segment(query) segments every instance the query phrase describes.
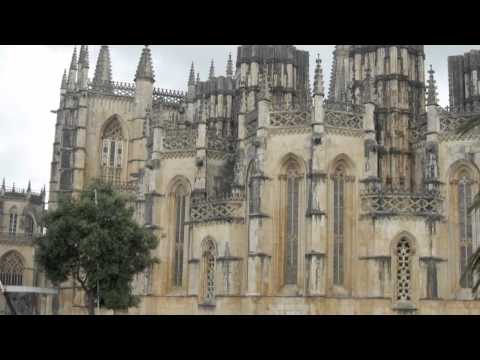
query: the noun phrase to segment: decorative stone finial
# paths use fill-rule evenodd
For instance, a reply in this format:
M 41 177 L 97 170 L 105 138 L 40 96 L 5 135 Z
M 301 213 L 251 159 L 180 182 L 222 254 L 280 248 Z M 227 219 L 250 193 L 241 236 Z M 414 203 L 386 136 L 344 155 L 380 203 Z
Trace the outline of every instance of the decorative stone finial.
M 135 77 L 135 81 L 142 79 L 151 80 L 149 81 L 154 82 L 154 74 L 152 62 L 151 57 L 151 53 L 150 49 L 147 44 L 145 46 L 142 51 L 142 52 Z
M 29 180 L 27 189 L 27 193 L 30 193 L 31 191 L 31 181 Z
M 110 84 L 112 81 L 112 72 L 110 56 L 109 47 L 105 45 L 102 45 L 98 56 L 93 83 L 94 85 L 101 86 L 106 84 Z
M 196 84 L 199 84 L 200 82 L 200 75 L 201 74 L 197 73 L 196 82 Z
M 189 77 L 188 85 L 195 85 L 195 77 L 194 62 L 192 62 L 190 70 Z
M 317 54 L 316 65 L 314 81 L 314 95 L 324 96 L 325 93 L 324 88 L 324 80 L 323 75 L 322 62 L 319 54 Z
M 67 74 L 66 69 L 64 69 L 64 73 L 62 79 L 61 86 L 61 90 L 66 90 L 67 88 Z
M 429 77 L 427 85 L 427 105 L 438 105 L 438 101 L 437 97 L 438 93 L 437 92 L 436 81 L 434 78 L 435 71 L 433 69 L 431 64 L 430 66 L 430 70 L 428 71 L 429 75 Z
M 78 60 L 79 65 L 84 68 L 88 68 L 89 66 L 89 60 L 88 49 L 88 45 L 81 45 L 79 56 L 79 62 Z
M 233 65 L 232 56 L 230 52 L 229 54 L 229 58 L 227 62 L 227 66 L 226 73 L 227 77 L 232 77 L 233 75 Z
M 209 72 L 209 78 L 210 80 L 214 78 L 215 76 L 214 61 L 212 58 L 211 63 L 211 64 Z

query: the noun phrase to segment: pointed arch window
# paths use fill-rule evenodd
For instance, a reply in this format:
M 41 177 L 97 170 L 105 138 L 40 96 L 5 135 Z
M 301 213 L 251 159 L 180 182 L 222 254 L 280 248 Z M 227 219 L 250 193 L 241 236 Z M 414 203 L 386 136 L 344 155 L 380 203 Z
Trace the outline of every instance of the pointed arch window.
M 10 211 L 9 224 L 9 235 L 12 237 L 16 236 L 17 227 L 17 223 L 18 217 L 17 210 L 14 206 Z
M 203 249 L 203 254 L 202 258 L 203 266 L 203 299 L 205 304 L 213 304 L 215 301 L 216 286 L 215 282 L 216 260 L 216 247 L 215 242 L 211 239 L 207 239 L 204 244 Z
M 121 181 L 121 176 L 123 163 L 124 141 L 120 124 L 116 117 L 109 122 L 104 131 L 102 139 L 102 177 L 103 181 L 110 183 L 119 184 Z
M 30 239 L 32 238 L 34 231 L 34 221 L 32 216 L 30 215 L 26 215 L 25 218 L 25 236 Z
M 471 205 L 472 197 L 472 182 L 468 174 L 462 174 L 458 183 L 458 193 L 459 239 L 460 261 L 460 274 L 464 273 L 472 253 L 473 241 L 473 236 L 472 215 L 468 210 Z M 460 278 L 460 286 L 463 288 L 471 288 L 473 285 L 473 277 L 471 272 Z
M 3 285 L 17 286 L 21 286 L 23 283 L 23 275 L 24 267 L 22 259 L 20 255 L 17 252 L 13 251 L 8 253 L 1 259 L 0 264 L 0 279 Z
M 183 283 L 184 248 L 184 243 L 185 233 L 184 235 L 186 209 L 187 191 L 184 185 L 182 184 L 176 188 L 174 195 L 174 201 L 175 217 L 174 221 L 175 225 L 175 241 L 174 250 L 173 273 L 173 285 L 177 287 L 181 287 Z
M 338 166 L 333 177 L 334 212 L 333 217 L 333 264 L 334 268 L 333 275 L 333 280 L 335 285 L 344 285 L 344 255 L 345 239 L 344 235 L 345 229 L 344 215 L 345 205 L 345 170 L 343 166 Z
M 299 188 L 301 178 L 299 172 L 299 167 L 297 162 L 292 160 L 286 165 L 286 184 L 287 191 L 286 202 L 286 227 L 284 255 L 284 281 L 285 285 L 292 285 L 297 283 L 298 263 L 298 239 L 299 233 L 298 229 L 299 215 Z
M 401 238 L 398 242 L 396 246 L 396 258 L 397 262 L 396 279 L 396 301 L 411 301 L 411 260 L 412 250 L 411 243 L 405 238 Z

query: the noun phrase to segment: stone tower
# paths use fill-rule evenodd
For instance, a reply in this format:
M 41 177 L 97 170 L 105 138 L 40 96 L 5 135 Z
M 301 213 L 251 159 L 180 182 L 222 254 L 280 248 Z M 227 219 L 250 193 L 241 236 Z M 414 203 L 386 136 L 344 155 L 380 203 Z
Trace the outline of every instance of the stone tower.
M 376 105 L 375 116 L 376 139 L 378 143 L 378 175 L 386 189 L 398 189 L 404 191 L 409 191 L 413 188 L 411 140 L 409 136 L 410 130 L 415 127 L 420 115 L 423 111 L 425 103 L 424 62 L 425 55 L 423 45 L 357 45 L 347 46 L 343 45 L 336 47 L 334 54 L 333 82 L 329 92 L 331 100 L 339 102 L 352 102 L 358 106 L 370 102 Z M 348 66 L 346 65 L 348 51 Z
M 480 50 L 471 50 L 470 52 L 457 56 L 450 56 L 448 59 L 449 83 L 450 95 L 450 107 L 452 111 L 461 112 L 478 111 L 480 108 L 480 80 L 479 76 L 480 68 Z

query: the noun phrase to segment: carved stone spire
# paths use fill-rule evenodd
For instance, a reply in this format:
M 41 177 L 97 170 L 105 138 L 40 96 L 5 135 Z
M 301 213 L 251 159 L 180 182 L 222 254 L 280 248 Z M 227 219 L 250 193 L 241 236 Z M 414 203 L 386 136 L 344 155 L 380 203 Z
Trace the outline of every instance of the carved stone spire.
M 62 79 L 61 86 L 61 90 L 66 90 L 67 88 L 67 74 L 66 69 L 64 69 L 64 73 Z
M 317 56 L 315 72 L 314 83 L 314 95 L 324 96 L 325 95 L 324 86 L 324 82 L 322 64 L 319 54 Z
M 227 62 L 227 66 L 226 73 L 227 77 L 232 77 L 233 75 L 233 65 L 232 56 L 230 52 L 229 54 L 229 58 Z
M 89 62 L 88 45 L 81 45 L 79 56 L 79 60 L 78 62 L 81 67 L 85 68 L 89 68 Z
M 100 50 L 97 61 L 93 83 L 95 85 L 101 85 L 110 84 L 112 81 L 112 72 L 110 56 L 109 47 L 105 45 L 102 45 Z
M 196 82 L 196 84 L 199 84 L 200 82 L 200 75 L 201 74 L 197 73 Z
M 31 181 L 29 180 L 27 188 L 27 193 L 30 193 L 31 191 Z
M 210 69 L 209 72 L 209 78 L 210 80 L 214 78 L 215 76 L 214 62 L 212 58 Z
M 77 71 L 77 50 L 75 45 L 69 70 L 68 83 L 67 82 L 68 89 L 73 90 L 75 87 Z
M 146 44 L 142 51 L 141 57 L 138 65 L 137 70 L 135 77 L 135 81 L 142 79 L 151 80 L 149 81 L 154 82 L 154 74 L 151 56 L 151 52 L 149 47 Z
M 430 70 L 428 71 L 429 75 L 429 78 L 427 84 L 427 106 L 434 105 L 438 105 L 438 101 L 437 94 L 438 96 L 437 90 L 436 81 L 434 78 L 435 71 L 433 69 L 431 64 L 430 66 Z
M 190 71 L 188 84 L 189 86 L 191 85 L 195 85 L 195 76 L 194 63 L 192 62 Z
M 6 189 L 5 181 L 5 178 L 3 178 L 2 183 L 1 191 L 2 190 L 4 193 Z

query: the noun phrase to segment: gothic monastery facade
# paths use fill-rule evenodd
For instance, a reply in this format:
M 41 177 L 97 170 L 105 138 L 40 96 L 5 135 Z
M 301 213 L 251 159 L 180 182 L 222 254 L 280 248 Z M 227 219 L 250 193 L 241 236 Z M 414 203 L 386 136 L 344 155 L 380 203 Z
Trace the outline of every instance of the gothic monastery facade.
M 461 58 L 451 65 L 455 78 L 455 106 L 448 109 L 439 107 L 433 69 L 426 71 L 424 45 L 336 45 L 328 97 L 325 93 L 321 59 L 316 60 L 313 88 L 309 80 L 309 53 L 288 45 L 250 45 L 237 47 L 236 62 L 229 58 L 225 75 L 216 75 L 212 64 L 208 79 L 202 81 L 191 66 L 186 92 L 156 88 L 150 47 L 143 48 L 133 84 L 117 83 L 112 80 L 109 47 L 101 46 L 92 81 L 89 77 L 88 46 L 81 46 L 78 57 L 75 49 L 68 73 L 64 74 L 58 111 L 51 174 L 49 205 L 53 207 L 62 193 L 77 196 L 91 179 L 100 178 L 133 195 L 136 221 L 148 226 L 160 240 L 154 255 L 161 261 L 136 279 L 135 290 L 143 298 L 139 307 L 128 310 L 133 314 L 480 314 L 480 303 L 471 292 L 473 278 L 461 276 L 469 256 L 480 244 L 480 214 L 466 211 L 480 183 L 480 134 L 457 135 L 454 128 L 479 111 L 479 62 L 463 66 Z M 86 313 L 81 293 L 74 283 L 65 283 L 60 292 L 60 312 L 64 314 Z

